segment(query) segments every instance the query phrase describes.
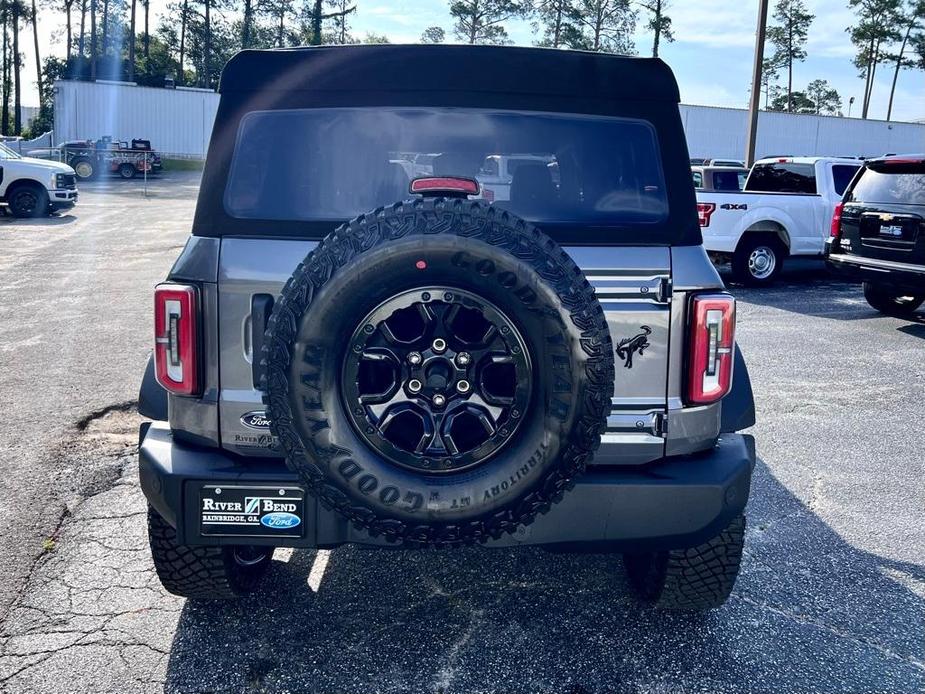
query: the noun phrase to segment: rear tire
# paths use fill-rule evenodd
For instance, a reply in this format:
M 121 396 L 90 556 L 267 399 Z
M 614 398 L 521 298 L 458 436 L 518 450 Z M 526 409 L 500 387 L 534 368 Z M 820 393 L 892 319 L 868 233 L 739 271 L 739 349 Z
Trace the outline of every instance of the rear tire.
M 889 288 L 869 282 L 864 282 L 863 287 L 865 298 L 871 307 L 884 314 L 896 317 L 906 318 L 913 314 L 925 300 L 925 295 L 919 295 L 903 294 Z
M 137 171 L 134 165 L 130 163 L 124 163 L 119 166 L 118 172 L 121 178 L 126 180 L 132 179 L 137 175 Z
M 744 544 L 745 518 L 739 515 L 721 533 L 702 544 L 689 549 L 637 554 L 624 554 L 624 562 L 631 585 L 644 602 L 658 609 L 686 611 L 704 611 L 721 606 L 730 595 L 739 572 Z
M 741 240 L 732 258 L 732 268 L 733 276 L 736 281 L 749 286 L 760 287 L 772 284 L 780 273 L 783 267 L 786 254 L 786 249 L 776 236 L 761 234 L 751 233 L 745 235 Z
M 35 218 L 47 215 L 49 211 L 49 200 L 47 192 L 37 184 L 20 184 L 15 186 L 12 192 L 8 195 L 7 199 L 10 211 L 16 218 Z
M 94 178 L 96 171 L 94 164 L 90 159 L 84 158 L 74 159 L 71 165 L 80 180 L 90 180 Z
M 166 590 L 176 595 L 189 598 L 220 599 L 236 598 L 252 592 L 258 587 L 271 562 L 273 547 L 226 546 L 222 547 L 196 546 L 178 544 L 176 530 L 149 505 L 148 512 L 148 530 L 150 547 L 158 577 Z

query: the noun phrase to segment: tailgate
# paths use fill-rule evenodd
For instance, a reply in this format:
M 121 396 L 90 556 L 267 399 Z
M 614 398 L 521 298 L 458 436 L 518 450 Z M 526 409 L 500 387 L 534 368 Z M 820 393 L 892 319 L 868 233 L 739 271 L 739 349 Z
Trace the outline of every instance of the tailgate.
M 566 247 L 593 285 L 605 311 L 616 354 L 616 378 L 608 429 L 594 463 L 601 464 L 640 464 L 663 457 L 665 450 L 671 305 L 671 261 L 668 247 Z M 254 353 L 258 354 L 269 302 L 275 299 L 299 262 L 316 246 L 315 241 L 227 238 L 222 240 L 218 286 L 219 324 L 220 425 L 222 446 L 242 455 L 277 455 L 264 414 L 262 395 L 255 382 Z
M 908 205 L 880 205 L 878 210 L 867 210 L 862 207 L 848 207 L 843 214 L 842 235 L 843 239 L 849 242 L 852 252 L 867 257 L 904 263 L 925 264 L 925 219 L 922 208 Z

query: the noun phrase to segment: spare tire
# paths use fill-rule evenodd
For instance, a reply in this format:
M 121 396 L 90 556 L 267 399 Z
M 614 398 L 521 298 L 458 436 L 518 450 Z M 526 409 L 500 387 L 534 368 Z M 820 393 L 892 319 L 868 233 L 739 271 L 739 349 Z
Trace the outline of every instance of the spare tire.
M 370 534 L 409 545 L 459 545 L 499 537 L 529 523 L 563 497 L 599 445 L 613 395 L 614 357 L 607 324 L 592 287 L 568 255 L 538 229 L 505 211 L 473 201 L 439 198 L 404 202 L 372 211 L 338 228 L 310 253 L 285 285 L 268 324 L 264 350 L 266 409 L 289 465 L 321 502 Z

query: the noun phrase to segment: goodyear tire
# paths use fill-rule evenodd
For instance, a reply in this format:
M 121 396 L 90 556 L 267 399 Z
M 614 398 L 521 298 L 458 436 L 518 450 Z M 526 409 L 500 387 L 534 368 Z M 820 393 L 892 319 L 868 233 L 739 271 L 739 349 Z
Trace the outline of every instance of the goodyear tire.
M 157 575 L 166 590 L 181 597 L 208 599 L 231 599 L 246 595 L 256 590 L 270 566 L 273 551 L 271 547 L 226 546 L 218 547 L 180 545 L 178 541 L 176 530 L 149 505 L 148 510 L 148 528 L 149 544 Z
M 264 350 L 266 404 L 273 432 L 280 439 L 288 464 L 324 505 L 346 516 L 360 530 L 408 545 L 450 546 L 494 539 L 532 521 L 564 496 L 598 446 L 610 407 L 614 378 L 613 349 L 603 313 L 588 282 L 566 253 L 534 227 L 502 210 L 464 200 L 428 199 L 383 207 L 341 226 L 304 259 L 285 286 L 270 318 Z
M 641 600 L 654 608 L 664 610 L 698 612 L 720 607 L 729 598 L 739 572 L 743 553 L 746 522 L 743 515 L 734 518 L 722 532 L 700 545 L 688 549 L 624 555 L 624 563 L 630 583 Z

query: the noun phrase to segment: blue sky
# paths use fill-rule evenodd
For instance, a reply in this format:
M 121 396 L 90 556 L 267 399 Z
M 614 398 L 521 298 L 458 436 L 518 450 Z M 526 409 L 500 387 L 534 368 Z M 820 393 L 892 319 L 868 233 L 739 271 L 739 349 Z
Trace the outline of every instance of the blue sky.
M 747 104 L 758 0 L 672 0 L 669 11 L 677 40 L 670 44 L 662 43 L 661 56 L 675 70 L 684 103 L 718 106 L 743 107 Z M 806 61 L 795 66 L 794 83 L 797 90 L 816 78 L 827 79 L 842 95 L 846 112 L 849 96 L 857 97 L 851 115 L 859 115 L 863 83 L 852 63 L 854 49 L 844 29 L 854 21 L 846 0 L 807 0 L 806 4 L 816 18 L 810 29 Z M 416 42 L 425 28 L 435 25 L 442 26 L 452 41 L 452 23 L 448 0 L 356 0 L 358 9 L 351 21 L 353 33 L 361 36 L 368 32 L 387 35 L 392 42 Z M 906 70 L 900 74 L 894 106 L 894 120 L 925 119 L 925 72 Z M 40 29 L 46 54 L 49 49 L 61 54 L 62 15 L 45 9 L 41 14 Z M 874 92 L 870 117 L 884 119 L 892 72 L 888 67 L 881 66 Z M 531 45 L 535 35 L 529 22 L 519 21 L 508 24 L 509 35 L 516 44 Z M 641 18 L 635 40 L 638 53 L 645 56 L 651 52 L 652 36 L 641 29 L 645 23 Z M 31 51 L 27 47 L 25 83 L 31 86 L 35 78 Z M 156 17 L 165 8 L 166 0 L 152 0 L 152 10 Z M 24 95 L 24 104 L 38 103 L 33 86 Z
M 661 43 L 660 56 L 675 70 L 684 103 L 720 106 L 744 107 L 747 103 L 757 15 L 758 0 L 673 0 L 669 10 L 677 40 L 672 44 Z M 853 22 L 852 12 L 847 8 L 847 0 L 807 0 L 806 4 L 816 18 L 810 30 L 806 61 L 794 67 L 794 88 L 803 88 L 811 79 L 827 79 L 842 94 L 846 112 L 848 97 L 857 97 L 851 115 L 858 115 L 863 83 L 852 63 L 854 49 L 844 29 Z M 441 25 L 450 37 L 452 24 L 446 0 L 358 0 L 358 12 L 352 22 L 354 33 L 361 35 L 367 32 L 388 35 L 392 41 L 416 41 L 425 27 Z M 893 118 L 903 120 L 925 119 L 925 71 L 903 71 L 899 76 Z M 892 72 L 881 67 L 882 73 L 877 81 L 870 116 L 884 119 Z M 515 44 L 530 45 L 534 40 L 534 33 L 529 22 L 510 22 L 507 28 Z M 635 37 L 638 54 L 651 54 L 652 36 L 641 29 Z M 640 14 L 639 29 L 645 24 Z

